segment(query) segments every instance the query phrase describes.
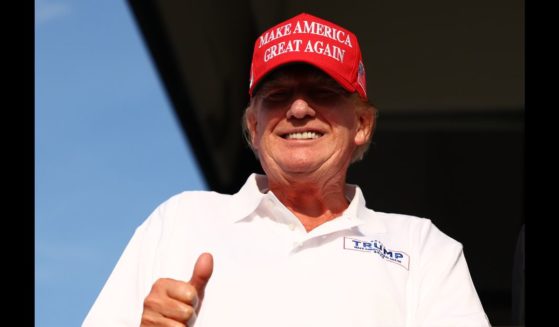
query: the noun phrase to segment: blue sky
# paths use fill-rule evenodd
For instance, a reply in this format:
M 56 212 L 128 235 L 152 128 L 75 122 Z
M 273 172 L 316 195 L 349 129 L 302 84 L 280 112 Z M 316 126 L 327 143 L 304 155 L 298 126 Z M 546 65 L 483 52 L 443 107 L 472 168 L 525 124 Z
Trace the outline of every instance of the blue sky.
M 135 229 L 163 201 L 180 191 L 207 188 L 187 141 L 183 135 L 132 14 L 124 0 L 35 0 L 35 269 L 35 326 L 79 326 L 90 308 Z

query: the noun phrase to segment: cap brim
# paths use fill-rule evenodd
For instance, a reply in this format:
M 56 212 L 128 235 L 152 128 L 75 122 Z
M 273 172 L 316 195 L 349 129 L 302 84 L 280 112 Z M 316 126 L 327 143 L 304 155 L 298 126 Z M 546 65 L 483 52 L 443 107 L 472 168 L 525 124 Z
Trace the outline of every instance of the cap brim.
M 349 92 L 352 93 L 357 91 L 356 87 L 349 82 L 336 71 L 332 69 L 326 65 L 322 65 L 318 62 L 308 59 L 308 56 L 302 56 L 298 58 L 290 55 L 290 58 L 286 58 L 282 60 L 275 60 L 273 65 L 266 67 L 266 72 L 253 81 L 253 85 L 251 87 L 249 91 L 250 96 L 253 97 L 253 91 L 261 84 L 263 80 L 273 72 L 280 68 L 293 63 L 302 63 L 310 65 L 319 69 L 324 72 L 333 79 L 345 89 Z

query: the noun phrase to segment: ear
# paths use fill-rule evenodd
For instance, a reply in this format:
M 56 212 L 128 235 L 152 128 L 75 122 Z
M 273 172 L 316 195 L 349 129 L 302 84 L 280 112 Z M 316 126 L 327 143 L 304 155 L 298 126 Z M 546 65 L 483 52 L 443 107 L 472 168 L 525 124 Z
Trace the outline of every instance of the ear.
M 374 112 L 371 110 L 357 110 L 356 114 L 357 118 L 357 132 L 355 136 L 355 144 L 358 146 L 365 144 L 369 139 L 372 135 L 375 125 L 376 121 Z
M 255 141 L 256 141 L 257 122 L 255 110 L 253 108 L 249 108 L 246 113 L 245 120 L 246 125 L 249 133 L 250 141 L 251 144 L 254 149 L 258 149 L 258 146 Z

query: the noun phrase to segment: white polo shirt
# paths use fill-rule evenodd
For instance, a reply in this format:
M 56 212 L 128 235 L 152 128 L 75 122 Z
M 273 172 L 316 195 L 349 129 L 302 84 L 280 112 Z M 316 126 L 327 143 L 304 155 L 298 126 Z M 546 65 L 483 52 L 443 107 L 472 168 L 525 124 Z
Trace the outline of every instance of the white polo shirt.
M 195 327 L 240 326 L 247 327 L 376 326 L 490 326 L 472 282 L 460 243 L 446 236 L 427 219 L 410 216 L 377 212 L 367 208 L 360 187 L 346 185 L 346 196 L 351 203 L 342 215 L 307 232 L 298 219 L 268 190 L 266 176 L 252 174 L 238 193 L 230 195 L 201 191 L 178 194 L 161 204 L 136 231 L 85 320 L 82 326 L 139 326 L 145 299 L 156 279 L 164 277 L 186 281 L 190 279 L 194 264 L 201 253 L 210 252 L 214 258 L 214 272 L 206 287 L 204 299 Z

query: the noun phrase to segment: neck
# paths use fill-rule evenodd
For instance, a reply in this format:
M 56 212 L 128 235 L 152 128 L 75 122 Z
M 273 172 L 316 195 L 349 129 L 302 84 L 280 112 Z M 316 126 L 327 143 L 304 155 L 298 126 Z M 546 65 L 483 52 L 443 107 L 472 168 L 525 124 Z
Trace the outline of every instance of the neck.
M 301 222 L 305 227 L 308 232 L 320 225 L 341 215 L 349 205 L 344 193 L 345 183 L 345 175 L 333 178 L 320 182 L 308 180 L 298 177 L 299 178 L 277 180 L 273 179 L 269 179 L 269 188 L 276 196 Z

